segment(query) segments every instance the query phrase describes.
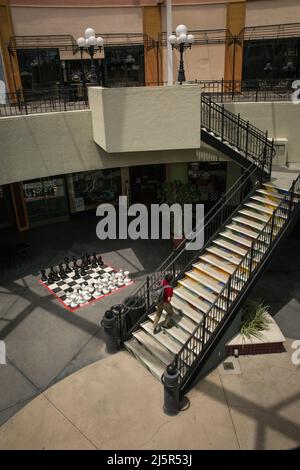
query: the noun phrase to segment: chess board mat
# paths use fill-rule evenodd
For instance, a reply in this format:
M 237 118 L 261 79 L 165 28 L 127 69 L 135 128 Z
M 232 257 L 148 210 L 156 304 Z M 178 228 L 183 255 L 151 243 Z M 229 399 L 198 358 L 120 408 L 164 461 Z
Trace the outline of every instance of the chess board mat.
M 92 294 L 92 296 L 90 300 L 73 308 L 68 305 L 64 302 L 66 298 L 68 290 L 75 287 L 80 288 L 81 285 L 86 282 L 89 284 L 100 280 L 103 274 L 108 273 L 118 273 L 120 270 L 104 263 L 103 266 L 95 268 L 90 267 L 90 268 L 86 270 L 86 275 L 82 276 L 78 279 L 74 279 L 75 273 L 73 270 L 71 273 L 66 273 L 66 279 L 61 279 L 51 284 L 47 282 L 43 282 L 40 278 L 37 278 L 40 284 L 41 284 L 51 292 L 62 304 L 68 311 L 72 312 L 90 304 L 131 285 L 135 281 L 131 281 L 128 283 L 118 287 L 106 294 L 96 297 Z M 57 272 L 58 266 L 54 267 Z

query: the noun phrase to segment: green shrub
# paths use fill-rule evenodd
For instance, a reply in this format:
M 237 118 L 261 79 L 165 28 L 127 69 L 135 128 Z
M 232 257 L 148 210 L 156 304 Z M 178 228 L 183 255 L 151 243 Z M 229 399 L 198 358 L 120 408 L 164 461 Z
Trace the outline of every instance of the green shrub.
M 269 306 L 265 305 L 261 300 L 249 300 L 243 308 L 242 315 L 240 333 L 248 338 L 252 336 L 259 338 L 262 334 L 261 332 L 269 329 L 269 325 L 271 322 L 267 315 L 269 312 Z

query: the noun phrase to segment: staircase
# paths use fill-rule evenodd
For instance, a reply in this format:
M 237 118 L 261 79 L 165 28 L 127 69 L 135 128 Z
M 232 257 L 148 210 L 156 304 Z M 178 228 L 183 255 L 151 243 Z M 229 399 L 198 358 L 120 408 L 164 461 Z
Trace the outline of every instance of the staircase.
M 272 162 L 275 153 L 273 140 L 269 140 L 267 132 L 265 133 L 241 118 L 239 114 L 237 115 L 225 109 L 224 105 L 220 105 L 211 100 L 211 94 L 202 94 L 201 99 L 201 140 L 229 157 L 244 168 L 248 168 L 254 163 L 263 168 L 266 178 L 270 177 Z
M 172 328 L 163 329 L 154 335 L 153 328 L 155 312 L 147 313 L 129 340 L 124 343 L 125 348 L 131 352 L 159 381 L 168 363 L 173 363 L 180 372 L 181 392 L 185 392 L 194 379 L 213 346 L 223 332 L 229 318 L 239 307 L 244 292 L 250 282 L 263 266 L 274 245 L 280 240 L 286 229 L 299 213 L 300 189 L 300 181 L 298 177 L 289 192 L 270 183 L 262 183 L 253 193 L 233 214 L 229 221 L 212 238 L 186 271 L 177 277 L 177 281 L 172 302 L 175 314 Z M 164 319 L 163 313 L 160 323 Z

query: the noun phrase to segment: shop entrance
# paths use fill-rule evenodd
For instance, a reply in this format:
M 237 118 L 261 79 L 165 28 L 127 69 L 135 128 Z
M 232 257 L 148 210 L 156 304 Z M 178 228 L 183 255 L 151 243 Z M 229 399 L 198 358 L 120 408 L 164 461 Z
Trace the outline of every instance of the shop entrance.
M 130 203 L 142 203 L 148 206 L 153 203 L 159 203 L 159 197 L 158 193 L 162 186 L 165 180 L 165 164 L 158 164 L 156 165 L 150 165 L 136 166 L 130 167 Z

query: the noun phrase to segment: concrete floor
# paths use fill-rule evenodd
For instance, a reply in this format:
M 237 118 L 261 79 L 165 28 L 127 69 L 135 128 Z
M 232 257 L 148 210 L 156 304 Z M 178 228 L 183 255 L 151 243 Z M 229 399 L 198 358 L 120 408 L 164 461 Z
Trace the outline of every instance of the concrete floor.
M 34 229 L 22 235 L 24 241 L 30 245 L 31 262 L 25 262 L 19 267 L 11 266 L 0 274 L 0 339 L 5 340 L 7 353 L 7 365 L 0 365 L 0 426 L 31 400 L 54 383 L 81 368 L 107 356 L 100 323 L 105 311 L 112 305 L 121 302 L 133 292 L 146 275 L 152 272 L 170 252 L 170 243 L 158 241 L 101 241 L 97 239 L 95 231 L 97 221 L 94 215 L 87 215 L 71 221 Z M 119 268 L 129 270 L 135 283 L 127 288 L 123 289 L 73 313 L 68 312 L 35 278 L 31 273 L 38 274 L 39 270 L 63 261 L 65 256 L 80 255 L 88 251 L 100 253 L 106 261 Z M 6 239 L 13 240 L 16 234 L 7 232 Z
M 171 418 L 164 415 L 161 410 L 163 395 L 162 386 L 126 351 L 107 357 L 99 327 L 101 318 L 107 306 L 119 302 L 125 293 L 112 295 L 75 314 L 68 313 L 26 272 L 21 280 L 4 282 L 0 290 L 1 334 L 6 340 L 9 364 L 0 368 L 0 418 L 3 423 L 23 408 L 0 429 L 0 449 L 20 448 L 33 449 L 53 448 L 144 449 L 289 449 L 300 445 L 300 367 L 291 362 L 293 340 L 300 339 L 300 252 L 299 247 L 300 221 L 278 251 L 253 291 L 251 297 L 260 297 L 271 307 L 271 311 L 287 340 L 285 353 L 238 358 L 238 366 L 232 374 L 220 366 L 189 393 L 190 408 L 176 417 Z M 47 247 L 35 264 L 44 267 L 65 256 L 68 250 L 79 254 L 83 251 L 95 249 L 120 267 L 129 268 L 139 280 L 152 270 L 169 251 L 169 246 L 136 243 L 133 249 L 126 245 L 118 250 L 111 245 L 91 239 L 88 225 L 75 221 L 73 227 L 66 226 L 62 232 L 62 247 L 57 248 L 50 231 L 61 231 L 53 227 L 32 232 L 36 256 L 43 247 Z M 86 249 L 73 239 L 86 240 Z M 49 245 L 44 241 L 49 236 Z M 76 371 L 64 380 L 59 380 Z M 153 252 L 157 258 L 156 263 L 153 258 Z

